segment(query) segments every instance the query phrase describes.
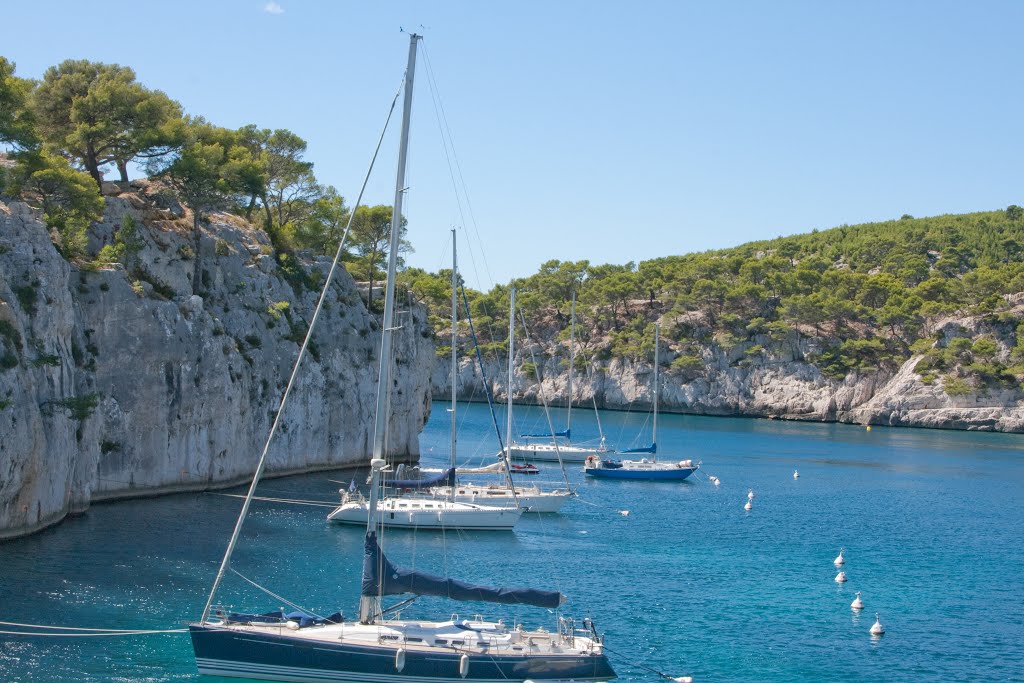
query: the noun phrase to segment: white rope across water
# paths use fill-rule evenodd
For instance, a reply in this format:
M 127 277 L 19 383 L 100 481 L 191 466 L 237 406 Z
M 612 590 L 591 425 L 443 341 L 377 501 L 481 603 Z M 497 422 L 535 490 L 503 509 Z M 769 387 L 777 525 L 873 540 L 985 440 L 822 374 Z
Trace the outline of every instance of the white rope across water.
M 333 508 L 337 507 L 339 503 L 329 503 L 320 501 L 280 498 L 266 497 L 253 497 L 252 500 L 268 502 L 283 503 L 287 504 Z M 210 494 L 215 495 L 234 498 L 245 499 L 246 495 L 237 494 L 215 493 Z
M 0 626 L 4 626 L 30 630 L 0 630 L 0 634 L 37 637 L 111 637 L 135 635 L 155 635 L 160 634 L 183 633 L 189 630 L 184 628 L 174 629 L 117 629 L 57 626 L 0 621 Z

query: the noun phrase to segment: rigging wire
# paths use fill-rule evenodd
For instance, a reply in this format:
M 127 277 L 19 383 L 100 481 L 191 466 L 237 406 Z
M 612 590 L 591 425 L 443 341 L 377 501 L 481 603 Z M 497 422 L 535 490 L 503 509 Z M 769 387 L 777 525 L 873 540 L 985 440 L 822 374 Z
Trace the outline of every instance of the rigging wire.
M 544 412 L 552 438 L 554 446 L 559 462 L 564 480 L 567 487 L 572 490 L 559 449 L 557 439 L 544 393 L 543 385 L 538 372 L 537 377 L 538 395 L 544 408 Z M 526 340 L 529 342 L 530 337 L 526 322 L 525 316 L 520 309 L 520 317 Z M 531 358 L 535 368 L 538 368 L 532 346 L 530 349 Z
M 467 225 L 459 196 L 458 188 L 452 166 L 452 158 L 454 158 L 455 169 L 462 184 L 462 191 L 470 216 L 478 245 L 483 245 L 465 181 L 455 148 L 454 139 L 449 126 L 440 93 L 430 61 L 428 52 L 424 43 L 423 48 L 424 62 L 426 66 L 427 78 L 438 123 L 444 145 L 445 153 L 460 215 L 464 226 Z M 486 253 L 480 248 L 485 271 L 491 289 L 495 285 L 486 258 Z M 475 275 L 478 282 L 482 282 L 476 267 L 476 262 L 471 242 L 467 241 Z M 449 145 L 451 149 L 450 158 L 448 151 Z
M 360 204 L 378 155 L 397 102 L 405 83 L 405 76 L 403 76 L 402 83 L 392 102 L 382 131 L 358 196 L 352 209 L 333 261 L 328 273 L 305 337 L 297 355 L 287 386 L 281 400 L 255 472 L 246 498 L 202 614 L 200 622 L 205 622 L 218 589 L 230 562 L 231 556 L 240 534 L 247 513 L 264 469 L 271 444 L 279 426 L 285 405 L 296 380 L 303 359 L 312 338 L 316 323 L 322 310 L 339 263 L 357 210 Z
M 231 570 L 232 572 L 246 582 L 250 584 L 271 597 L 298 611 L 312 616 L 319 619 L 326 619 L 326 618 L 291 601 L 273 592 L 261 585 L 243 575 L 232 567 Z

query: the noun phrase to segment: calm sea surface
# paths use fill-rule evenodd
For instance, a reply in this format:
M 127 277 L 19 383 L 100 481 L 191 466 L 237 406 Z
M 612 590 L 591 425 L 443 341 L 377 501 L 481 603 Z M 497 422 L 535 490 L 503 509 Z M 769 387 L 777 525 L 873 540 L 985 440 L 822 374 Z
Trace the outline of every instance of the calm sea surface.
M 400 563 L 481 583 L 557 588 L 570 597 L 566 613 L 594 618 L 622 681 L 659 680 L 637 664 L 698 681 L 843 681 L 1024 680 L 1024 566 L 1024 436 L 672 416 L 661 416 L 658 448 L 663 459 L 702 459 L 702 470 L 683 483 L 588 481 L 574 466 L 567 476 L 580 491 L 559 516 L 526 515 L 513 533 L 388 533 L 385 550 Z M 32 537 L 0 545 L 0 621 L 77 627 L 171 629 L 199 616 L 242 501 L 209 493 L 94 506 L 87 514 Z M 233 562 L 237 572 L 322 615 L 338 609 L 354 614 L 357 601 L 362 529 L 327 525 L 324 508 L 256 502 Z M 52 682 L 117 681 L 212 681 L 197 675 L 187 633 L 113 638 L 26 638 L 0 635 L 0 681 Z M 485 615 L 554 628 L 554 614 L 541 610 L 423 598 L 402 615 L 410 618 Z M 322 473 L 263 482 L 261 495 L 332 502 L 351 473 Z M 486 406 L 472 405 L 460 411 L 460 461 L 491 463 L 497 448 Z M 647 414 L 601 413 L 609 444 L 626 447 L 649 440 Z M 421 440 L 425 463 L 441 464 L 447 452 L 449 414 L 438 402 Z M 232 574 L 218 600 L 237 609 L 267 611 L 280 605 Z M 597 435 L 593 412 L 574 411 L 573 433 L 579 440 Z M 542 412 L 521 408 L 518 429 L 542 429 Z M 837 585 L 832 560 L 845 547 L 849 582 Z M 879 640 L 868 635 L 877 610 L 888 633 Z M 537 480 L 554 482 L 560 478 L 557 466 L 543 465 Z M 859 616 L 848 607 L 858 589 L 867 607 Z M 752 512 L 744 511 L 748 486 L 756 491 Z M 707 473 L 720 477 L 720 487 L 709 484 Z M 565 411 L 553 411 L 557 427 Z

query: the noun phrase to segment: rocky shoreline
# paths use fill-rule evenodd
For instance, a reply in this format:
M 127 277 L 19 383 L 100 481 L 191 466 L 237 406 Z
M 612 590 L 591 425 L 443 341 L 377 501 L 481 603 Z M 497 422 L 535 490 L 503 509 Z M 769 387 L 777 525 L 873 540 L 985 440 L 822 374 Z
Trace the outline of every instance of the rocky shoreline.
M 716 347 L 705 348 L 702 358 L 703 370 L 697 377 L 685 377 L 666 369 L 659 406 L 664 413 L 761 418 L 939 429 L 1024 433 L 1024 400 L 1016 389 L 996 389 L 959 395 L 948 395 L 939 381 L 928 381 L 914 370 L 922 357 L 916 354 L 894 370 L 852 373 L 839 380 L 828 377 L 808 359 L 821 350 L 819 340 L 793 332 L 780 343 L 761 338 L 728 350 Z M 589 408 L 595 399 L 599 408 L 611 410 L 646 410 L 651 406 L 651 363 L 615 358 L 597 365 L 592 371 L 574 375 L 572 405 Z M 545 397 L 549 405 L 566 406 L 568 377 L 565 345 L 541 343 L 523 350 L 516 360 L 517 369 L 530 358 L 545 358 L 539 369 Z M 938 321 L 936 334 L 944 339 L 985 333 L 997 341 L 1005 355 L 1013 345 L 1003 330 L 993 328 L 981 318 L 961 317 Z M 461 400 L 481 400 L 482 385 L 475 359 L 464 358 L 460 364 L 458 389 Z M 539 405 L 538 384 L 517 371 L 511 392 L 515 403 Z M 447 359 L 436 359 L 431 376 L 434 399 L 446 400 L 450 393 L 450 367 Z M 500 401 L 507 400 L 505 371 L 498 361 L 485 362 L 492 393 Z M 744 352 L 757 342 L 768 352 L 753 361 Z

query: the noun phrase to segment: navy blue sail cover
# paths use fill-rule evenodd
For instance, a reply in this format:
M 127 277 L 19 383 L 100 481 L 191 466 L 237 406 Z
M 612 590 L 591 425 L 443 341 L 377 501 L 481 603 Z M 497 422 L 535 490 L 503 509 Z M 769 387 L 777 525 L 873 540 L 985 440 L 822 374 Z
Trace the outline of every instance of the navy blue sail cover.
M 546 608 L 556 608 L 565 600 L 560 592 L 526 588 L 511 589 L 483 587 L 452 579 L 395 567 L 384 555 L 377 542 L 375 533 L 370 532 L 365 537 L 363 571 L 361 591 L 362 596 L 391 595 L 410 593 L 427 596 L 437 596 L 463 601 L 478 601 L 505 604 L 522 604 Z
M 570 430 L 568 429 L 561 432 L 556 432 L 553 434 L 549 432 L 541 434 L 522 434 L 521 437 L 526 438 L 548 438 L 552 436 L 557 437 L 563 437 L 570 440 Z
M 656 454 L 657 450 L 656 443 L 653 443 L 650 447 L 639 448 L 629 449 L 620 451 L 618 452 L 622 454 L 643 453 Z
M 408 489 L 419 489 L 440 486 L 455 486 L 455 468 L 449 468 L 449 469 L 433 477 L 421 479 L 409 480 L 397 480 L 385 481 L 385 485 L 390 487 Z

